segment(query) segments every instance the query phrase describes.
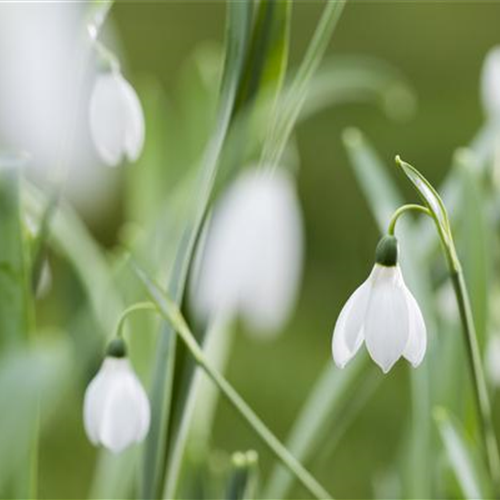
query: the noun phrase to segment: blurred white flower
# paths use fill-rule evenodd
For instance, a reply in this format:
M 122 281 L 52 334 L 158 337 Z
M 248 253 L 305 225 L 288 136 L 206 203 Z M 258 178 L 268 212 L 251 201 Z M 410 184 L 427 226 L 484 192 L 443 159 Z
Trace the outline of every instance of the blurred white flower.
M 492 335 L 487 345 L 486 360 L 486 368 L 489 378 L 494 386 L 500 387 L 500 335 L 496 334 Z
M 124 353 L 109 354 L 105 359 L 101 368 L 86 390 L 84 404 L 84 421 L 86 432 L 91 442 L 96 445 L 100 444 L 115 453 L 119 453 L 133 443 L 142 441 L 147 434 L 150 422 L 150 407 L 147 395 Z
M 136 161 L 140 155 L 144 144 L 145 125 L 143 111 L 138 97 L 134 89 L 118 70 L 113 70 L 98 74 L 91 96 L 90 107 L 90 124 L 91 134 L 96 148 L 103 162 L 110 166 L 114 166 L 121 162 L 125 156 L 130 161 Z
M 482 72 L 481 85 L 482 100 L 485 111 L 489 116 L 498 117 L 500 116 L 500 46 L 495 46 L 488 52 L 484 60 Z
M 377 261 L 369 277 L 352 295 L 343 308 L 335 325 L 332 342 L 332 354 L 335 362 L 341 369 L 350 361 L 365 340 L 369 354 L 386 374 L 402 355 L 415 367 L 421 363 L 426 349 L 426 327 L 418 304 L 404 282 L 400 267 L 397 261 L 397 242 L 394 237 L 385 236 L 377 249 Z M 390 260 L 379 258 L 381 245 L 390 246 L 392 251 Z
M 90 45 L 84 30 L 85 14 L 88 8 L 88 2 L 0 2 L 0 140 L 2 148 L 18 152 L 23 151 L 29 154 L 29 175 L 52 182 L 59 179 L 64 181 L 65 193 L 83 210 L 96 213 L 112 200 L 110 194 L 117 177 L 108 169 L 103 169 L 96 156 L 90 136 L 88 122 L 88 106 L 90 95 L 90 85 L 95 79 L 95 67 Z
M 303 248 L 303 229 L 300 209 L 293 178 L 282 168 L 271 173 L 255 169 L 248 169 L 241 174 L 216 205 L 208 231 L 196 281 L 192 286 L 194 303 L 198 313 L 206 319 L 219 315 L 229 317 L 240 315 L 254 333 L 268 336 L 280 330 L 294 306 L 302 270 Z

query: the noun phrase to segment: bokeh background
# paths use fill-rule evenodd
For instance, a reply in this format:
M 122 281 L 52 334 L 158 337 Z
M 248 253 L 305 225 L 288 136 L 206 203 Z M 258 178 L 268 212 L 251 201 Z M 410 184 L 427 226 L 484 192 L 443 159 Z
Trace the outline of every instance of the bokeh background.
M 418 106 L 412 119 L 393 121 L 373 104 L 344 104 L 326 109 L 299 125 L 295 135 L 301 164 L 297 182 L 306 226 L 307 250 L 303 284 L 297 308 L 281 335 L 273 341 L 259 341 L 238 329 L 227 375 L 258 413 L 280 437 L 284 438 L 315 380 L 327 363 L 332 363 L 330 347 L 332 329 L 341 307 L 354 288 L 366 277 L 372 265 L 378 231 L 349 164 L 341 139 L 342 130 L 351 125 L 361 128 L 374 143 L 390 169 L 397 152 L 417 166 L 436 185 L 448 170 L 453 150 L 469 141 L 484 119 L 479 93 L 479 80 L 483 58 L 488 49 L 500 42 L 500 2 L 387 2 L 350 0 L 329 48 L 328 54 L 364 54 L 384 59 L 400 69 L 417 92 Z M 208 1 L 116 2 L 109 19 L 124 58 L 125 73 L 139 92 L 153 77 L 174 106 L 186 60 L 200 44 L 223 43 L 225 3 Z M 410 409 L 409 366 L 401 362 L 387 375 L 331 454 L 327 442 L 310 467 L 337 497 L 362 498 L 371 495 L 374 482 L 382 481 L 398 454 L 402 428 Z M 63 411 L 54 416 L 42 444 L 40 487 L 42 497 L 77 498 L 88 488 L 96 452 L 86 440 L 81 422 L 81 400 L 70 395 Z M 96 238 L 111 249 L 118 240 L 125 219 L 126 169 L 114 171 L 115 185 L 99 214 L 85 215 Z M 274 460 L 224 401 L 219 406 L 213 441 L 221 450 L 256 449 L 260 454 L 262 473 L 267 475 Z M 299 61 L 317 22 L 324 2 L 294 1 L 291 62 Z M 59 315 L 49 297 L 42 305 L 47 323 Z M 65 277 L 64 264 L 54 262 L 54 276 Z M 66 293 L 71 284 L 59 283 L 53 293 Z M 411 201 L 414 195 L 400 178 L 396 179 Z M 379 377 L 375 366 L 368 376 Z M 299 488 L 293 493 L 298 496 L 304 493 Z M 440 335 L 431 330 L 429 336 Z

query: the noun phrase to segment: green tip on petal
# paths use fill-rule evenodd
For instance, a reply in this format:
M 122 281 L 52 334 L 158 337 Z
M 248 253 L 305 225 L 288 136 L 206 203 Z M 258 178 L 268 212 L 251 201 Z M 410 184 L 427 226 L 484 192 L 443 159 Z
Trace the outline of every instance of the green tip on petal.
M 109 343 L 106 352 L 106 356 L 117 358 L 123 358 L 127 356 L 127 349 L 126 344 L 123 339 L 116 338 Z
M 389 235 L 385 235 L 387 236 L 382 237 L 378 244 L 376 249 L 375 256 L 376 263 L 388 267 L 392 267 L 397 264 L 398 254 L 398 243 L 396 237 Z

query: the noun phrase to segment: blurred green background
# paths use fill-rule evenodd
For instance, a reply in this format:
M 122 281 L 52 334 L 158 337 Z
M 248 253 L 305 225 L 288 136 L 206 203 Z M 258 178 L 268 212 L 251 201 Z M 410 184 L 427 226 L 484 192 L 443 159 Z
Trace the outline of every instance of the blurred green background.
M 500 41 L 500 2 L 375 2 L 349 1 L 329 49 L 330 54 L 364 54 L 382 58 L 399 68 L 414 86 L 418 96 L 418 111 L 410 121 L 391 121 L 375 106 L 364 104 L 334 106 L 299 125 L 296 136 L 301 160 L 298 181 L 307 235 L 307 253 L 302 293 L 295 313 L 282 335 L 275 341 L 260 342 L 238 332 L 227 376 L 280 438 L 284 438 L 321 369 L 331 361 L 330 347 L 332 328 L 343 303 L 358 284 L 365 279 L 371 267 L 378 232 L 348 163 L 340 138 L 344 128 L 353 125 L 361 128 L 373 141 L 391 169 L 396 152 L 411 161 L 434 183 L 439 183 L 448 168 L 453 150 L 469 141 L 484 119 L 479 94 L 480 69 L 485 52 Z M 173 94 L 179 83 L 179 75 L 187 58 L 200 43 L 213 40 L 222 42 L 225 10 L 224 2 L 117 2 L 110 14 L 126 56 L 127 75 L 140 91 L 139 81 L 149 74 L 158 78 L 168 96 Z M 408 365 L 400 362 L 382 383 L 333 453 L 319 454 L 311 468 L 336 497 L 362 498 L 371 495 L 374 481 L 381 480 L 396 456 L 403 423 L 410 407 Z M 78 497 L 88 488 L 95 453 L 78 424 L 82 402 L 75 400 L 68 413 L 56 418 L 42 448 L 41 494 L 67 498 Z M 216 445 L 229 452 L 251 448 L 258 450 L 264 475 L 274 461 L 228 405 L 220 404 L 214 438 Z M 324 2 L 294 1 L 291 65 L 301 58 Z M 101 216 L 105 223 L 93 227 L 102 240 L 111 246 L 122 222 L 121 203 L 117 203 L 115 210 Z M 415 196 L 401 183 L 410 200 Z M 298 488 L 294 494 L 300 497 L 304 492 Z

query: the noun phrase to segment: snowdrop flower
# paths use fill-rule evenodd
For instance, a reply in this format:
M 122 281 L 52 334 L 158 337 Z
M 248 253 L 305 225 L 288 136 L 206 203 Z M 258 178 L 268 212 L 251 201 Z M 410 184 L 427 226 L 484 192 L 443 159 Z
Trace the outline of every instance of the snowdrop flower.
M 369 277 L 353 294 L 344 306 L 336 323 L 332 341 L 333 360 L 342 369 L 356 353 L 364 341 L 372 358 L 386 374 L 402 355 L 415 367 L 421 363 L 426 349 L 426 329 L 420 308 L 404 282 L 400 267 L 397 261 L 398 247 L 396 238 L 392 236 L 384 236 L 377 247 L 375 264 Z
M 229 318 L 239 314 L 247 324 L 252 332 L 266 337 L 280 330 L 289 315 L 295 302 L 302 269 L 303 245 L 303 235 L 302 220 L 294 182 L 289 173 L 281 168 L 272 173 L 254 169 L 247 169 L 234 183 L 216 205 L 207 236 L 196 282 L 192 286 L 195 307 L 200 316 L 211 319 L 215 316 Z
M 125 158 L 132 162 L 137 160 L 141 153 L 144 144 L 145 128 L 143 111 L 138 97 L 134 89 L 117 68 L 112 69 L 98 74 L 92 93 L 90 103 L 90 130 L 96 149 L 104 163 L 110 166 L 116 166 Z
M 119 453 L 133 443 L 142 441 L 148 432 L 150 421 L 150 408 L 147 396 L 139 380 L 135 374 L 126 355 L 125 343 L 120 338 L 110 343 L 107 355 L 99 371 L 86 390 L 84 402 L 84 423 L 86 432 L 91 442 L 96 445 L 100 444 L 115 453 Z
M 487 114 L 493 117 L 497 117 L 500 116 L 500 46 L 494 46 L 486 55 L 483 65 L 481 81 L 481 89 L 483 105 Z

